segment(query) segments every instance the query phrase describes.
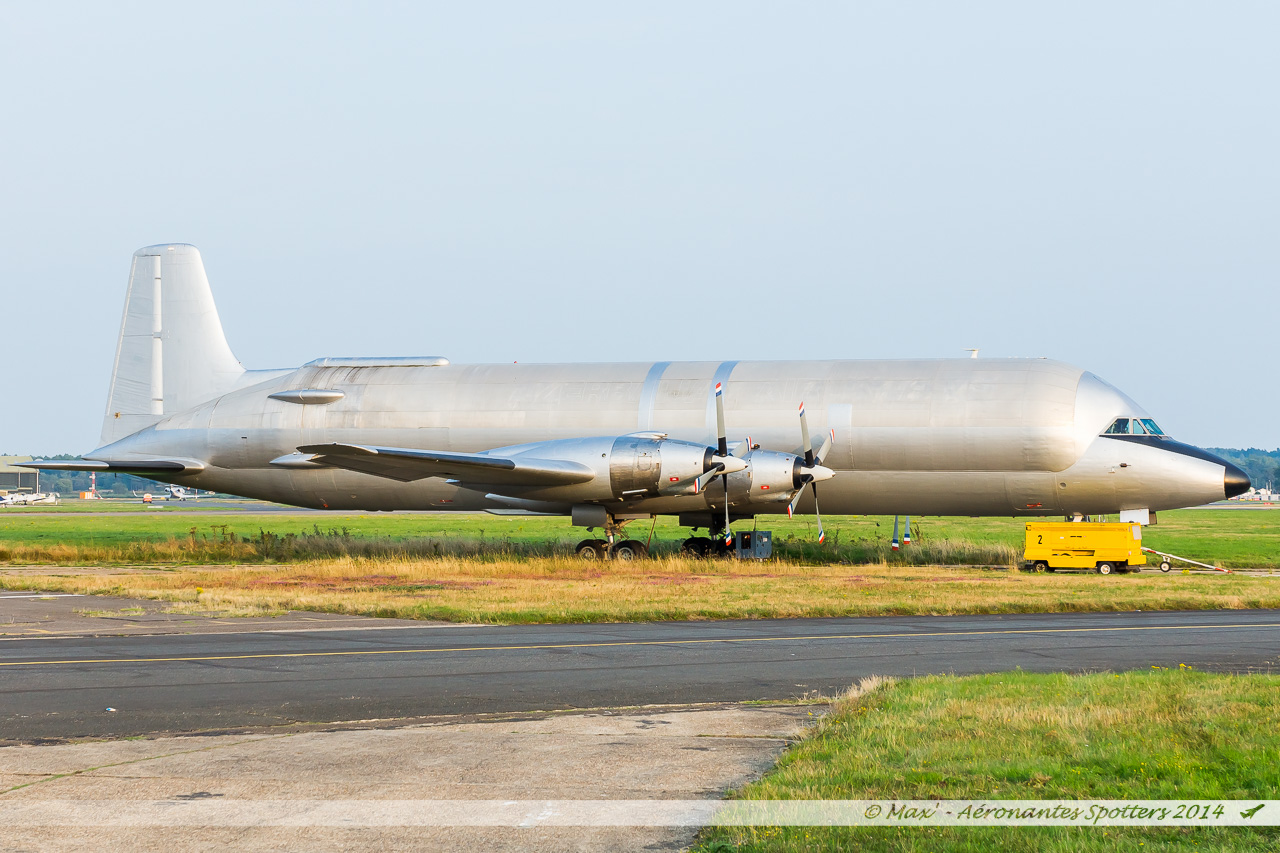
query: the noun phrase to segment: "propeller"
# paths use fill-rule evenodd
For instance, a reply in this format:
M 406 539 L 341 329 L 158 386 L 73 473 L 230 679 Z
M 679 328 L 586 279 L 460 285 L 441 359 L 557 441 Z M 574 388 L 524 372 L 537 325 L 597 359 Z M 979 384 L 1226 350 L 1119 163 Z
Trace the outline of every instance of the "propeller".
M 695 494 L 701 493 L 716 477 L 744 470 L 749 466 L 743 458 L 750 451 L 751 441 L 749 437 L 746 442 L 739 442 L 730 453 L 728 446 L 723 405 L 723 392 L 721 382 L 715 385 L 715 394 L 718 436 L 718 446 L 710 461 L 710 468 L 694 480 L 694 488 Z
M 728 448 L 723 399 L 723 386 L 718 381 L 715 386 L 715 398 L 717 422 L 717 451 L 712 457 L 712 467 L 694 481 L 695 494 L 700 492 L 708 486 L 713 479 L 721 477 L 724 484 L 725 526 L 725 545 L 732 544 L 732 534 L 729 528 L 729 489 L 728 474 L 747 469 L 748 465 L 742 457 L 750 451 L 751 445 L 750 439 L 738 445 L 731 455 Z
M 834 477 L 835 471 L 821 465 L 822 460 L 826 458 L 834 441 L 834 428 L 830 430 L 823 443 L 816 454 L 813 449 L 803 401 L 799 407 L 804 461 L 801 471 L 801 484 L 788 506 L 788 517 L 792 516 L 806 488 L 812 487 L 815 506 L 815 517 L 817 521 L 819 534 L 818 539 L 819 545 L 825 541 L 825 533 L 822 526 L 818 500 L 817 482 Z

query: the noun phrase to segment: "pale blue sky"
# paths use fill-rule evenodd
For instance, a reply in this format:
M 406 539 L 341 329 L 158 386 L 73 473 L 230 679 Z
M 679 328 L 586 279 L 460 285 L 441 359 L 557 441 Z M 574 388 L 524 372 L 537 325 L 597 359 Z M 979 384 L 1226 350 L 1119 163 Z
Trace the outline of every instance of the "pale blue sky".
M 1176 436 L 1201 445 L 1280 446 L 1276 361 L 1280 115 L 1280 7 L 1272 3 L 856 3 L 816 4 L 384 3 L 48 4 L 0 4 L 0 76 L 4 113 L 0 147 L 0 289 L 8 376 L 0 453 L 88 452 L 98 437 L 131 253 L 144 244 L 181 240 L 201 247 L 231 346 L 247 367 L 291 366 L 321 355 L 445 355 L 456 362 L 889 357 L 1048 356 L 1088 368 L 1129 393 Z

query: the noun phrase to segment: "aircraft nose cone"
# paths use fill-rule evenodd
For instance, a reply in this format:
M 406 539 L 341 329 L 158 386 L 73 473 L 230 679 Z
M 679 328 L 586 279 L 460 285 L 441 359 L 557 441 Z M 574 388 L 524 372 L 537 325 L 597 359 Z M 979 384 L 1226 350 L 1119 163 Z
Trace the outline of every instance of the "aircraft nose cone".
M 1231 498 L 1243 494 L 1251 488 L 1251 480 L 1243 470 L 1231 463 L 1225 463 L 1224 488 L 1226 497 Z

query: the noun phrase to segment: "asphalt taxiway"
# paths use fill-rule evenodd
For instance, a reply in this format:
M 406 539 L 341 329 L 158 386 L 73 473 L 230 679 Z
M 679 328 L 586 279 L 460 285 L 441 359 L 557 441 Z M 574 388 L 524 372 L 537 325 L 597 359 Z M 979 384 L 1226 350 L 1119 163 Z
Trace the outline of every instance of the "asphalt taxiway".
M 385 620 L 364 624 L 347 618 L 330 627 L 283 616 L 276 627 L 261 619 L 238 630 L 189 623 L 182 633 L 17 636 L 0 642 L 0 731 L 8 742 L 53 738 L 112 737 L 482 713 L 784 699 L 816 694 L 836 695 L 865 675 L 967 674 L 1015 669 L 1071 672 L 1187 665 L 1215 671 L 1274 672 L 1280 669 L 1280 610 L 1088 613 L 520 626 L 447 626 Z

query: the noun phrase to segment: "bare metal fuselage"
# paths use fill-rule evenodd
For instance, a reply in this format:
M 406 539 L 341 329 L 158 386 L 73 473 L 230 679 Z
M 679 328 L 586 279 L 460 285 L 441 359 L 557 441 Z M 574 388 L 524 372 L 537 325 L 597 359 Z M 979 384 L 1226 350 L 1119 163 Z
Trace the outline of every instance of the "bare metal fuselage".
M 429 509 L 560 513 L 591 526 L 658 513 L 679 515 L 686 525 L 721 527 L 725 518 L 785 511 L 794 499 L 800 512 L 813 511 L 813 483 L 827 512 L 971 515 L 1087 515 L 1204 504 L 1245 490 L 1248 478 L 1221 459 L 1135 425 L 1138 434 L 1102 435 L 1115 420 L 1146 416 L 1132 400 L 1088 372 L 1044 359 L 452 365 L 445 359 L 321 359 L 294 370 L 246 371 L 227 346 L 200 253 L 187 244 L 159 244 L 134 252 L 100 447 L 81 460 L 29 463 L 36 468 L 132 472 L 186 486 L 320 508 L 368 510 Z M 815 455 L 803 454 L 798 406 L 804 402 L 811 431 L 825 437 Z M 726 429 L 720 442 L 715 392 L 723 384 Z
M 201 459 L 203 472 L 166 478 L 180 484 L 303 506 L 367 510 L 501 510 L 544 503 L 553 508 L 579 502 L 553 487 L 523 492 L 520 501 L 432 478 L 406 483 L 334 468 L 282 469 L 270 463 L 306 445 L 341 443 L 474 452 L 544 441 L 655 431 L 699 443 L 715 444 L 714 383 L 724 382 L 730 441 L 748 438 L 765 448 L 799 452 L 795 407 L 804 400 L 815 431 L 834 429 L 834 448 L 825 462 L 838 475 L 821 486 L 823 510 L 840 514 L 1034 515 L 1095 514 L 1196 505 L 1224 498 L 1224 466 L 1207 455 L 1189 455 L 1174 441 L 1139 443 L 1098 435 L 1116 416 L 1144 414 L 1134 402 L 1088 372 L 1045 359 L 950 360 L 461 365 L 324 366 L 324 361 L 285 372 L 172 416 L 89 457 L 180 457 Z M 723 505 L 723 491 L 714 488 L 698 496 L 600 499 L 618 514 L 703 513 Z M 342 391 L 341 398 L 324 404 L 287 402 L 269 396 L 292 388 Z M 785 504 L 739 505 L 729 490 L 734 515 L 785 511 Z M 602 458 L 601 483 L 611 476 Z

